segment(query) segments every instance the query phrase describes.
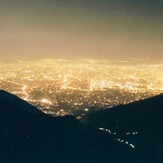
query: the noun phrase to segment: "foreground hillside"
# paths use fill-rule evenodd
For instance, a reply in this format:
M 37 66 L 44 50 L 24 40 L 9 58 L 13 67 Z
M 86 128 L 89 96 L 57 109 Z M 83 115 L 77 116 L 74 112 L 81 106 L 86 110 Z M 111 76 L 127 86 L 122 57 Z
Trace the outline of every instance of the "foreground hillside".
M 145 155 L 141 155 L 135 154 L 135 150 L 121 144 L 117 141 L 115 137 L 103 131 L 88 126 L 76 120 L 73 116 L 69 115 L 62 117 L 58 117 L 54 118 L 41 112 L 41 111 L 15 96 L 4 91 L 0 91 L 0 158 L 0 162 L 5 163 L 52 163 L 56 162 L 61 163 L 84 163 L 88 162 L 93 163 L 112 163 L 119 162 L 117 163 L 130 162 L 139 162 L 140 159 L 145 162 L 150 161 Z
M 102 128 L 105 132 L 107 128 L 108 129 L 113 133 L 117 133 L 115 134 L 121 139 L 119 140 L 122 144 L 128 142 L 129 142 L 134 145 L 135 148 L 141 153 L 147 155 L 147 156 L 150 160 L 154 159 L 156 163 L 157 162 L 163 162 L 163 94 L 162 94 L 143 100 L 131 103 L 126 105 L 122 105 L 112 108 L 107 109 L 100 111 L 92 112 L 82 119 L 82 121 L 88 124 L 97 128 Z

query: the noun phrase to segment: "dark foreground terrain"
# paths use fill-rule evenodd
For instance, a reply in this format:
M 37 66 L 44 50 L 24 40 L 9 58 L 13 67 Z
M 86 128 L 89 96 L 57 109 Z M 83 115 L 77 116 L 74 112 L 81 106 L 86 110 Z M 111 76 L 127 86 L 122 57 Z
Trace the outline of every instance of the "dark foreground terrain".
M 82 121 L 83 121 L 91 126 L 93 126 L 97 128 L 101 127 L 105 129 L 109 129 L 117 135 L 120 139 L 124 140 L 125 141 L 120 143 L 122 143 L 126 142 L 126 141 L 131 143 L 134 144 L 135 148 L 140 153 L 145 156 L 145 155 L 149 158 L 150 162 L 152 160 L 155 162 L 163 162 L 163 94 L 162 94 L 143 100 L 142 100 L 125 105 L 120 105 L 116 107 L 111 108 L 100 111 L 97 111 L 89 113 L 86 117 L 84 117 Z M 141 163 L 141 159 L 140 157 L 140 161 Z
M 79 122 L 77 119 L 70 115 L 62 117 L 52 117 L 43 113 L 26 102 L 11 94 L 1 90 L 0 93 L 0 162 L 3 163 L 78 163 L 145 163 L 163 162 L 162 158 L 163 150 L 163 117 L 163 107 L 162 103 L 163 99 L 163 95 L 162 95 L 149 99 L 124 106 L 120 106 L 110 110 L 106 110 L 95 113 L 91 113 L 83 120 L 86 124 Z M 129 146 L 128 143 L 120 142 L 120 138 L 124 140 L 132 142 L 135 146 Z M 104 128 L 115 132 L 116 135 L 106 131 Z M 129 135 L 135 131 L 140 133 L 135 135 Z M 97 128 L 102 127 L 102 130 Z

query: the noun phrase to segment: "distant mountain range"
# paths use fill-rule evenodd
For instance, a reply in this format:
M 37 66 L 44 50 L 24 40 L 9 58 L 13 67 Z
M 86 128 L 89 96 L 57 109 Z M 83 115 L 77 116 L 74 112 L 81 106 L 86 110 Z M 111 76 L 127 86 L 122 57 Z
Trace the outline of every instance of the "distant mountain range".
M 145 100 L 118 107 L 97 112 L 91 113 L 84 119 L 83 118 L 84 124 L 71 115 L 67 115 L 63 117 L 53 117 L 43 113 L 33 106 L 16 96 L 2 90 L 0 90 L 0 162 L 5 163 L 64 163 L 126 163 L 130 162 L 135 163 L 147 163 L 162 162 L 163 146 L 162 136 L 163 136 L 162 118 L 163 114 L 163 95 L 161 95 Z M 121 140 L 125 140 L 123 144 Z
M 137 101 L 126 105 L 120 105 L 116 107 L 105 109 L 106 110 L 92 112 L 82 119 L 83 122 L 97 128 L 101 127 L 102 128 L 109 129 L 122 139 L 130 142 L 135 145 L 136 149 L 142 153 L 146 154 L 150 160 L 154 159 L 155 161 L 153 162 L 163 162 L 163 94 L 161 94 L 154 97 L 148 98 L 144 100 Z

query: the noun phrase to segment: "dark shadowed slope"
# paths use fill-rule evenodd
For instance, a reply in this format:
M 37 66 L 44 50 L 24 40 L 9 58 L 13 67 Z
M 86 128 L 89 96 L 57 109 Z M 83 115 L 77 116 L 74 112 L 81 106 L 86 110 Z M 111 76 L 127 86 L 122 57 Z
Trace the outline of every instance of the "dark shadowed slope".
M 163 94 L 162 94 L 143 100 L 138 101 L 125 105 L 120 105 L 116 107 L 111 108 L 100 111 L 93 112 L 89 114 L 85 117 L 84 116 L 83 121 L 98 127 L 100 126 L 103 127 L 108 127 L 113 130 L 120 131 L 127 131 L 131 130 L 131 131 L 142 128 L 144 130 L 145 125 L 149 126 L 148 125 L 155 122 L 161 123 L 162 120 L 163 122 Z
M 163 162 L 163 94 L 162 94 L 143 100 L 131 103 L 126 105 L 122 105 L 104 110 L 91 113 L 84 119 L 83 120 L 84 122 L 92 126 L 99 127 L 101 127 L 109 129 L 113 132 L 116 132 L 118 136 L 124 140 L 130 141 L 131 143 L 135 145 L 136 149 L 145 153 L 149 156 L 150 159 L 155 159 L 155 162 Z
M 130 161 L 135 158 L 133 162 L 139 162 L 140 158 L 138 160 L 136 155 L 134 153 L 135 151 L 127 147 L 120 144 L 115 138 L 108 134 L 102 131 L 97 130 L 87 126 L 81 123 L 72 116 L 58 117 L 54 118 L 41 112 L 36 108 L 30 105 L 26 102 L 13 95 L 8 93 L 4 91 L 0 91 L 0 162 L 5 163 L 55 163 L 90 163 L 113 163 L 118 162 L 118 163 Z M 146 157 L 140 155 L 141 159 L 146 161 Z

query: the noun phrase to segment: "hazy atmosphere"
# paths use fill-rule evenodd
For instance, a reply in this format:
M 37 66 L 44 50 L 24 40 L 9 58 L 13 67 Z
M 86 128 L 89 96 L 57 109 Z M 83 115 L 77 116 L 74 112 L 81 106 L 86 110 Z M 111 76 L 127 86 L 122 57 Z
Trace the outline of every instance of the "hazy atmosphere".
M 127 57 L 132 58 L 138 57 L 163 59 L 163 48 L 162 44 L 163 40 L 163 1 L 159 0 L 136 0 L 138 1 L 128 0 L 28 0 L 24 1 L 20 0 L 0 0 L 0 55 L 1 61 L 8 61 L 34 59 L 51 58 L 102 58 L 106 59 L 115 58 L 123 58 Z
M 163 41 L 163 0 L 0 0 L 0 141 L 0 163 L 95 163 L 163 163 Z

